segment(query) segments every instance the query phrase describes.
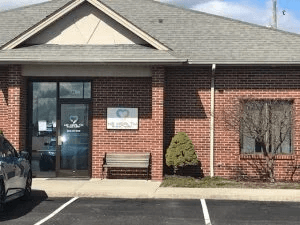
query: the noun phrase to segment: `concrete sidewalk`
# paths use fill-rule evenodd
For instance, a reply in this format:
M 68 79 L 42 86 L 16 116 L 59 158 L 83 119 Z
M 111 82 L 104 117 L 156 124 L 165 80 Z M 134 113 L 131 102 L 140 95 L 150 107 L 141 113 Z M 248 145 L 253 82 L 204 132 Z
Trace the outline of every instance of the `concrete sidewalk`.
M 249 189 L 227 188 L 177 188 L 159 187 L 162 182 L 141 180 L 124 180 L 102 179 L 79 180 L 75 179 L 52 179 L 34 178 L 32 187 L 33 191 L 38 190 L 45 191 L 48 197 L 83 197 L 130 198 L 155 198 L 194 199 L 205 199 L 240 200 L 263 201 L 283 201 L 300 202 L 300 190 L 288 189 Z

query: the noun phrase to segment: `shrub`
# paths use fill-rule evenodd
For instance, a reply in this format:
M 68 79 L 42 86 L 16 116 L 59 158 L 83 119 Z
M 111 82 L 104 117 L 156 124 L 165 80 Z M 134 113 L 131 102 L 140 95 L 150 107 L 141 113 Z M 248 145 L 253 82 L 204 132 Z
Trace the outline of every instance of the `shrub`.
M 168 148 L 166 154 L 166 164 L 169 166 L 173 166 L 174 172 L 175 175 L 178 168 L 179 167 L 183 167 L 187 165 L 197 165 L 198 161 L 196 153 L 195 154 L 194 146 L 186 133 L 183 132 L 179 132 L 173 137 L 169 147 Z

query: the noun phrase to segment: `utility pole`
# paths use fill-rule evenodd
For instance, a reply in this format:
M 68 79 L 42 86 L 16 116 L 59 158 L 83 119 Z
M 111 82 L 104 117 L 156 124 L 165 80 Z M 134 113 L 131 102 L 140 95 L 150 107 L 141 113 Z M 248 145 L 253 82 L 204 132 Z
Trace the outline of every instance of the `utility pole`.
M 273 16 L 272 27 L 275 29 L 277 29 L 277 0 L 273 0 Z

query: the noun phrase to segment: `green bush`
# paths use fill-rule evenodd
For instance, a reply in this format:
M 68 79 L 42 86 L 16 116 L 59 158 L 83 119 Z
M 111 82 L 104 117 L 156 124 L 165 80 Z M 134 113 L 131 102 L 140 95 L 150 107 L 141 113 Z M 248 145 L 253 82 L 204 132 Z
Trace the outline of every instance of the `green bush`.
M 179 132 L 173 137 L 169 147 L 168 148 L 166 154 L 166 164 L 169 166 L 173 166 L 174 172 L 175 174 L 178 168 L 179 167 L 183 167 L 187 165 L 197 165 L 198 161 L 197 156 L 194 149 L 194 146 L 186 133 L 182 132 Z
M 0 130 L 0 135 L 4 136 L 4 134 L 2 130 Z

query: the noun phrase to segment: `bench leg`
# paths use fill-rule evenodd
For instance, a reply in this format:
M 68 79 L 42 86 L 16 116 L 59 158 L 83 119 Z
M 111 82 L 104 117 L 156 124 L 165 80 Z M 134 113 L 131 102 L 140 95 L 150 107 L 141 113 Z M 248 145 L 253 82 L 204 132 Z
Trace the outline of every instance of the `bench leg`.
M 102 168 L 102 179 L 104 179 L 104 172 L 105 168 L 103 166 Z
M 149 179 L 149 168 L 147 168 L 147 182 Z

